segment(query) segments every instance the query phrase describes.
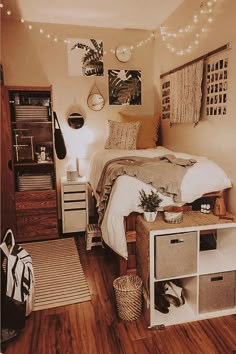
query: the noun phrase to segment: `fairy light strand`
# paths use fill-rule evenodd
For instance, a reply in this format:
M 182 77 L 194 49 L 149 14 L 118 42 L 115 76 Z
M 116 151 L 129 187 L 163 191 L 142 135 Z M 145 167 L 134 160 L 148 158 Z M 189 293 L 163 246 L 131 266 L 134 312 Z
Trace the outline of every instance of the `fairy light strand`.
M 205 36 L 209 30 L 209 26 L 215 21 L 214 15 L 214 11 L 215 11 L 220 0 L 204 0 L 206 1 L 201 1 L 200 5 L 199 10 L 194 13 L 190 22 L 184 26 L 174 30 L 169 30 L 167 26 L 161 25 L 157 30 L 153 31 L 144 39 L 140 41 L 129 46 L 130 50 L 133 51 L 143 47 L 147 45 L 157 37 L 161 38 L 165 44 L 167 49 L 172 53 L 178 55 L 184 55 L 192 52 L 193 49 L 199 46 L 200 42 Z M 49 40 L 51 40 L 55 43 L 69 44 L 70 40 L 63 38 L 59 38 L 55 35 L 47 32 L 44 28 L 40 27 L 35 23 L 33 25 L 28 21 L 22 18 L 21 17 L 20 21 L 25 27 L 31 31 L 34 30 L 44 36 Z M 188 44 L 184 47 L 178 47 L 176 42 L 180 39 L 186 38 L 184 37 L 191 37 Z M 115 55 L 116 48 L 112 47 L 107 51 L 103 51 L 104 56 L 109 52 Z M 6 13 L 9 17 L 12 13 L 10 9 L 6 9 Z M 3 9 L 4 5 L 0 2 L 0 8 Z
M 199 9 L 196 13 L 194 13 L 190 23 L 174 31 L 170 31 L 167 26 L 160 26 L 160 33 L 162 40 L 165 44 L 167 48 L 171 53 L 175 53 L 177 55 L 182 55 L 186 54 L 191 53 L 193 49 L 199 46 L 201 40 L 206 37 L 206 35 L 209 31 L 209 26 L 215 21 L 214 17 L 214 13 L 217 8 L 219 4 L 219 0 L 213 0 L 209 1 L 201 1 Z M 184 47 L 178 48 L 175 42 L 179 40 L 185 37 L 190 37 L 188 44 Z

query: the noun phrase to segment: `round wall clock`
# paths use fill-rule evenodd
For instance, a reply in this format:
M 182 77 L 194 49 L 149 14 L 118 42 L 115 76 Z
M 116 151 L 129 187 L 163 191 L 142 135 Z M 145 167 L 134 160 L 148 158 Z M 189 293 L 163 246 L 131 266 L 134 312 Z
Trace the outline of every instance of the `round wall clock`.
M 130 47 L 126 45 L 122 45 L 117 47 L 115 52 L 117 59 L 121 62 L 128 62 L 130 60 L 132 53 Z
M 103 97 L 100 93 L 94 93 L 90 94 L 87 101 L 88 103 L 89 108 L 95 111 L 99 111 L 100 110 L 104 107 L 105 101 Z

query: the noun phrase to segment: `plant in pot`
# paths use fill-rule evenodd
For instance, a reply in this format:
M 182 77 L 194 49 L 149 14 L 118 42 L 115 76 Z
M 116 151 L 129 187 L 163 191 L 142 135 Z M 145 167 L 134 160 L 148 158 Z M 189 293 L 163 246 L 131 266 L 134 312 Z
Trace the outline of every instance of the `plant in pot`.
M 144 213 L 144 219 L 148 222 L 154 222 L 156 218 L 157 214 L 157 209 L 162 201 L 162 200 L 158 194 L 158 192 L 154 192 L 153 189 L 148 195 L 143 189 L 139 192 L 140 196 L 140 202 L 139 206 L 143 209 Z

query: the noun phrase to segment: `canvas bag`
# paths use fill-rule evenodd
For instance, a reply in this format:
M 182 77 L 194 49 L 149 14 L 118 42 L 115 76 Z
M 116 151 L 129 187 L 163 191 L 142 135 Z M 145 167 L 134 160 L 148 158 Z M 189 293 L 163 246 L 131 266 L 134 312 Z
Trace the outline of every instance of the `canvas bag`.
M 6 281 L 5 306 L 10 312 L 16 311 L 21 317 L 24 310 L 24 317 L 28 316 L 32 312 L 33 308 L 35 293 L 35 280 L 32 262 L 32 258 L 26 250 L 19 245 L 15 244 L 15 240 L 11 229 L 8 229 L 5 235 L 2 243 L 0 247 L 6 259 L 5 275 Z M 19 317 L 19 322 L 23 324 L 23 319 Z M 2 265 L 2 273 L 3 271 L 4 265 Z
M 60 126 L 57 116 L 56 112 L 54 110 L 53 114 L 54 120 L 54 134 L 55 148 L 58 159 L 60 159 L 61 160 L 65 158 L 67 153 L 66 150 L 65 142 L 63 136 Z

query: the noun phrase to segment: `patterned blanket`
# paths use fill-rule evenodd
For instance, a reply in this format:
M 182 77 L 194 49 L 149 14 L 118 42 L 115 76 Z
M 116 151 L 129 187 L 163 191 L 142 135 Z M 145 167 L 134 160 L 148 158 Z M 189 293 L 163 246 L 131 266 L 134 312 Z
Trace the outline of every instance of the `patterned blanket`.
M 173 155 L 169 154 L 161 157 L 147 158 L 149 157 L 132 157 L 128 156 L 126 157 L 113 159 L 107 162 L 104 167 L 96 191 L 99 196 L 99 204 L 98 208 L 99 216 L 99 223 L 101 223 L 108 203 L 111 190 L 114 183 L 117 178 L 118 177 L 125 174 L 136 178 L 148 184 L 150 184 L 163 194 L 173 196 L 175 202 L 181 201 L 181 191 L 180 189 L 182 180 L 186 172 L 188 167 L 192 166 L 197 161 L 180 158 L 177 158 Z

